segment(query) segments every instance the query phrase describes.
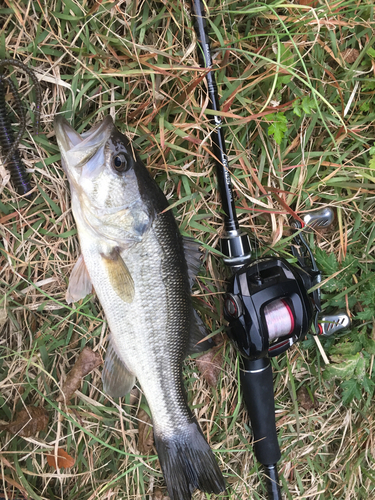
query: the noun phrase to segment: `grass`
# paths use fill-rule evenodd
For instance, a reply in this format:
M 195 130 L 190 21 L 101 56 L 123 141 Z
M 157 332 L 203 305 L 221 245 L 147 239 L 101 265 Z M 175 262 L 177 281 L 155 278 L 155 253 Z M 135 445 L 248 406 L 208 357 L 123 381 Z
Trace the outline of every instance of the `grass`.
M 110 112 L 119 128 L 129 136 L 170 201 L 182 232 L 200 239 L 206 252 L 194 296 L 210 332 L 217 330 L 224 360 L 217 385 L 213 388 L 198 374 L 194 359 L 187 359 L 184 370 L 189 400 L 226 476 L 228 489 L 220 498 L 261 500 L 267 497 L 251 446 L 251 432 L 238 389 L 238 358 L 223 332 L 222 300 L 227 274 L 217 251 L 222 224 L 209 138 L 211 125 L 187 2 L 38 1 L 8 0 L 0 6 L 0 57 L 16 58 L 35 69 L 44 92 L 40 136 L 32 135 L 34 91 L 21 71 L 12 76 L 28 109 L 29 132 L 22 141 L 21 152 L 36 190 L 32 203 L 17 197 L 1 169 L 0 230 L 1 335 L 0 344 L 0 423 L 6 424 L 25 405 L 43 406 L 51 415 L 47 430 L 29 438 L 0 432 L 0 487 L 10 499 L 22 495 L 35 499 L 158 499 L 167 494 L 156 456 L 139 453 L 137 411 L 148 406 L 139 391 L 115 403 L 102 393 L 101 368 L 88 375 L 69 405 L 55 402 L 62 381 L 85 345 L 104 354 L 108 330 L 98 301 L 91 295 L 74 307 L 66 305 L 64 298 L 70 272 L 80 252 L 70 206 L 70 197 L 52 127 L 55 113 L 63 113 L 80 132 Z M 241 226 L 260 240 L 260 253 L 289 255 L 288 215 L 328 205 L 336 211 L 336 224 L 323 233 L 311 236 L 319 264 L 329 279 L 322 289 L 326 307 L 344 306 L 353 318 L 353 333 L 320 341 L 331 362 L 327 369 L 312 337 L 274 360 L 277 423 L 282 451 L 279 467 L 286 499 L 370 499 L 375 497 L 375 421 L 373 416 L 375 284 L 374 272 L 375 208 L 374 142 L 375 42 L 374 2 L 339 0 L 335 2 L 313 1 L 313 7 L 289 2 L 208 2 L 215 70 Z M 46 455 L 59 446 L 75 458 L 75 467 L 55 471 L 46 463 Z M 315 405 L 303 408 L 299 388 L 304 387 L 314 397 Z M 194 499 L 208 498 L 198 491 Z

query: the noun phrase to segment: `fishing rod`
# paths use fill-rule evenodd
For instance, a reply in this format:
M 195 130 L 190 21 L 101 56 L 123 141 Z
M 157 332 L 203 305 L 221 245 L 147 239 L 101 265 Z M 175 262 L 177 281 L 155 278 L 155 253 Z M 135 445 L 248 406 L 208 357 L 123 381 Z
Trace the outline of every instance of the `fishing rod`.
M 277 464 L 281 457 L 276 428 L 275 407 L 271 358 L 286 351 L 295 343 L 305 337 L 313 323 L 316 334 L 331 335 L 343 331 L 349 327 L 351 321 L 345 312 L 322 315 L 320 291 L 321 274 L 304 234 L 312 230 L 328 226 L 333 222 L 334 214 L 329 207 L 306 214 L 302 222 L 292 219 L 291 224 L 295 231 L 292 250 L 298 265 L 293 265 L 279 257 L 253 258 L 249 236 L 240 230 L 237 217 L 222 123 L 215 75 L 212 69 L 212 59 L 208 34 L 207 20 L 202 0 L 192 0 L 192 11 L 194 26 L 197 36 L 200 65 L 207 70 L 206 78 L 210 109 L 217 112 L 211 119 L 214 129 L 211 135 L 219 189 L 223 211 L 224 234 L 221 240 L 221 250 L 224 255 L 224 261 L 232 273 L 228 290 L 224 297 L 224 315 L 229 325 L 228 334 L 240 354 L 241 364 L 241 388 L 253 431 L 255 457 L 264 467 L 269 500 L 282 500 Z

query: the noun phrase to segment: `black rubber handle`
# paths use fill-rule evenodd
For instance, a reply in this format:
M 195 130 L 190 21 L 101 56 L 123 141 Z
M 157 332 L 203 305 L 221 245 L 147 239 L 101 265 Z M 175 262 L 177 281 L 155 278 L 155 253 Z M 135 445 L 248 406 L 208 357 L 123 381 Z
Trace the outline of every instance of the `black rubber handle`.
M 274 395 L 272 369 L 269 358 L 264 358 L 256 360 L 249 360 L 243 357 L 243 370 L 241 370 L 241 381 L 243 394 L 249 415 L 254 436 L 254 450 L 256 457 L 260 463 L 266 466 L 273 466 L 279 461 L 281 454 L 276 431 Z

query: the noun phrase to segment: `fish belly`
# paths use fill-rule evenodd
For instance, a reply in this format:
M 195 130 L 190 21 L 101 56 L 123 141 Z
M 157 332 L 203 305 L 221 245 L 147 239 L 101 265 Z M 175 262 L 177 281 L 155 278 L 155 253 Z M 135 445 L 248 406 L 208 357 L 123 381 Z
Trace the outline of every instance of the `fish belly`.
M 131 303 L 126 303 L 118 296 L 109 283 L 105 265 L 101 256 L 101 248 L 94 242 L 90 242 L 89 238 L 81 238 L 81 247 L 86 266 L 97 295 L 102 306 L 111 332 L 111 339 L 119 357 L 138 380 L 145 394 L 153 416 L 154 425 L 163 429 L 163 434 L 173 434 L 190 419 L 190 413 L 184 401 L 181 377 L 181 367 L 186 348 L 191 317 L 191 306 L 181 270 L 168 266 L 168 257 L 164 255 L 154 231 L 150 231 L 143 241 L 122 252 L 121 256 L 129 270 L 134 282 L 135 293 Z

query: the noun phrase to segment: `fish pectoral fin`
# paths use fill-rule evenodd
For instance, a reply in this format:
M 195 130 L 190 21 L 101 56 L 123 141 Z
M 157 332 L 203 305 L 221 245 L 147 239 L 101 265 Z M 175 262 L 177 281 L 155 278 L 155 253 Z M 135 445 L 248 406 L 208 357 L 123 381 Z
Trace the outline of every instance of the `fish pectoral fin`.
M 122 359 L 118 355 L 111 340 L 107 349 L 102 376 L 103 385 L 103 389 L 105 393 L 114 398 L 122 397 L 131 391 L 135 384 L 135 376 L 126 366 Z
M 81 254 L 73 268 L 72 272 L 69 279 L 69 283 L 65 298 L 68 304 L 75 302 L 85 297 L 92 291 L 92 284 L 91 279 L 88 273 L 82 254 Z
M 187 350 L 187 356 L 196 353 L 201 353 L 206 351 L 215 345 L 211 338 L 206 340 L 202 341 L 207 335 L 208 333 L 204 324 L 202 320 L 199 316 L 197 312 L 193 309 L 193 315 L 192 319 L 188 345 Z
M 108 255 L 101 254 L 111 285 L 116 293 L 124 302 L 129 303 L 133 301 L 135 291 L 133 279 L 127 267 L 118 250 L 115 249 Z

